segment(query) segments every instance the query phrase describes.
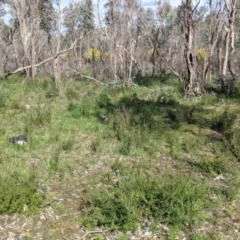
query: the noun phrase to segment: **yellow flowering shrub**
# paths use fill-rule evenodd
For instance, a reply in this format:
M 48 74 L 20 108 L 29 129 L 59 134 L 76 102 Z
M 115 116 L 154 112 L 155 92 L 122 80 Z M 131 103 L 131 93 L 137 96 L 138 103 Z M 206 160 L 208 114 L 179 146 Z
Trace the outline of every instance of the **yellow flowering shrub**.
M 206 55 L 206 49 L 202 47 L 198 49 L 197 52 L 197 58 L 199 61 L 203 61 L 205 59 Z
M 89 48 L 87 55 L 87 58 L 92 58 L 94 55 L 95 58 L 99 58 L 101 54 L 99 50 L 94 48 Z

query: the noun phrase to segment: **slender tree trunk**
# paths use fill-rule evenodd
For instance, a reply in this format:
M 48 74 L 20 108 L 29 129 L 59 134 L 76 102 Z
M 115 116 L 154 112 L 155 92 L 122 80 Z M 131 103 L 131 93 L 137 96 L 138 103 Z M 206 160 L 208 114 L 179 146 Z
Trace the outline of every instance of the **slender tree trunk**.
M 229 17 L 229 22 L 230 32 L 229 37 L 230 45 L 230 49 L 228 63 L 228 67 L 231 75 L 231 79 L 229 81 L 229 86 L 228 93 L 229 95 L 232 91 L 237 77 L 236 73 L 233 67 L 233 59 L 235 51 L 235 38 L 234 23 L 235 19 L 236 3 L 237 2 L 236 0 L 232 0 L 231 7 L 231 9 Z
M 229 54 L 229 42 L 230 38 L 229 31 L 228 29 L 225 35 L 225 52 L 223 65 L 222 70 L 222 89 L 224 92 L 228 92 L 227 75 L 228 58 Z
M 35 38 L 33 37 L 31 38 L 32 54 L 32 62 L 31 60 L 32 70 L 31 68 L 32 72 L 32 79 L 34 82 L 35 78 L 37 71 L 37 67 L 35 66 L 36 64 L 36 57 L 35 42 Z
M 58 5 L 58 15 L 59 13 L 58 20 L 58 35 L 57 40 L 56 57 L 54 58 L 53 65 L 53 69 L 55 81 L 56 88 L 61 91 L 61 78 L 60 61 L 59 56 L 58 54 L 60 50 L 61 34 L 61 15 L 60 0 L 59 0 Z
M 225 53 L 223 65 L 222 70 L 222 89 L 225 93 L 229 94 L 231 93 L 235 83 L 236 79 L 237 78 L 236 73 L 232 66 L 233 56 L 235 52 L 235 41 L 234 34 L 235 36 L 234 25 L 235 18 L 236 4 L 236 0 L 228 0 L 230 1 L 225 0 L 225 5 L 228 15 L 228 24 L 225 28 L 226 33 L 225 34 Z M 231 77 L 232 78 L 228 78 L 227 74 L 229 69 Z
M 188 73 L 187 86 L 186 93 L 189 95 L 201 94 L 202 92 L 202 87 L 198 78 L 197 73 L 197 64 L 195 51 L 193 43 L 194 33 L 194 24 L 193 15 L 200 1 L 198 3 L 193 9 L 192 4 L 192 0 L 186 0 L 185 6 L 185 10 L 187 18 L 187 31 L 185 35 L 185 57 L 187 68 Z
M 221 6 L 220 2 L 216 3 L 212 2 L 212 0 L 209 1 L 210 11 L 210 20 L 208 41 L 208 45 L 205 59 L 204 60 L 203 79 L 204 83 L 211 79 L 211 73 L 212 57 L 218 41 L 219 41 L 219 35 L 222 30 L 223 25 L 223 21 L 221 21 L 220 17 L 222 16 L 221 7 Z M 221 67 L 221 62 L 220 65 Z

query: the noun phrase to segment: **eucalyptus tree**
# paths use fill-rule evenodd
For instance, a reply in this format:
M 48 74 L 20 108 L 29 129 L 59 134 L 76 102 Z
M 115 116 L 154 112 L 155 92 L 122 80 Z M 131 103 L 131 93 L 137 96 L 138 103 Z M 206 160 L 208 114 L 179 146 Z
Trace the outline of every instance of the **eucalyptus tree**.
M 93 0 L 84 0 L 83 3 L 83 8 L 82 17 L 83 15 L 82 27 L 85 33 L 92 31 L 95 27 L 94 18 L 95 18 L 94 11 Z M 92 66 L 93 73 L 93 77 L 96 78 L 97 77 L 97 73 L 96 69 L 97 65 L 96 57 L 96 46 L 98 45 L 97 42 L 98 40 L 96 35 L 95 32 L 91 32 L 93 33 L 89 34 L 86 40 L 87 40 L 87 58 L 90 59 Z
M 107 10 L 105 19 L 107 27 L 106 32 L 106 36 L 109 41 L 110 48 L 109 52 L 110 57 L 111 69 L 113 79 L 117 79 L 122 81 L 122 84 L 127 86 L 132 84 L 132 78 L 135 74 L 141 70 L 140 63 L 141 60 L 140 53 L 142 53 L 141 48 L 143 42 L 141 38 L 145 28 L 142 24 L 144 24 L 143 10 L 141 7 L 141 1 L 117 0 L 119 1 L 108 1 L 105 6 Z
M 174 46 L 170 47 L 171 43 L 174 43 L 173 39 L 176 39 L 176 36 L 172 37 L 173 32 L 176 35 L 174 23 L 173 22 L 175 18 L 174 15 L 174 10 L 171 5 L 167 2 L 163 2 L 159 1 L 158 4 L 157 12 L 158 26 L 158 31 L 152 34 L 152 42 L 154 47 L 153 56 L 156 55 L 158 56 L 158 64 L 160 68 L 159 70 L 163 70 L 164 60 L 168 58 L 168 55 L 172 56 L 170 52 Z
M 183 2 L 184 10 L 184 14 L 185 20 L 184 18 L 185 38 L 185 49 L 184 53 L 187 69 L 188 77 L 187 75 L 187 80 L 186 93 L 190 95 L 201 94 L 203 90 L 202 87 L 202 83 L 197 73 L 197 68 L 196 47 L 196 42 L 194 41 L 195 21 L 194 16 L 195 18 L 195 13 L 200 2 L 199 0 L 195 3 L 194 4 L 194 0 L 187 0 Z
M 82 20 L 82 28 L 83 28 L 85 32 L 89 32 L 89 31 L 94 29 L 95 26 L 94 21 L 94 11 L 93 0 L 84 0 L 83 3 Z
M 159 2 L 158 5 L 158 18 L 159 24 L 161 31 L 161 35 L 159 43 L 161 47 L 161 61 L 163 61 L 163 65 L 173 73 L 179 80 L 181 84 L 186 85 L 186 60 L 184 55 L 185 47 L 185 41 L 186 25 L 185 8 L 183 4 L 179 5 L 178 7 L 172 8 L 171 7 L 169 11 L 165 11 L 170 8 Z
M 142 9 L 140 10 L 141 14 L 142 15 L 140 21 L 136 24 L 138 24 L 138 27 L 141 31 L 138 37 L 139 38 L 144 40 L 141 43 L 141 48 L 144 47 L 147 51 L 144 53 L 141 51 L 144 55 L 149 57 L 148 62 L 150 59 L 150 62 L 152 66 L 152 76 L 154 76 L 156 68 L 157 60 L 159 51 L 159 36 L 161 35 L 159 26 L 157 26 L 155 15 L 155 14 L 152 8 L 148 8 L 146 9 Z
M 4 8 L 3 3 L 0 2 L 0 38 L 1 36 L 0 47 L 1 60 L 0 65 L 1 63 L 1 69 L 0 71 L 4 73 L 4 76 L 7 70 L 7 64 L 10 47 L 12 45 L 13 41 L 13 32 L 11 28 L 4 22 L 4 17 L 6 13 L 5 9 Z
M 51 1 L 47 0 L 35 0 L 37 1 L 29 0 L 3 0 L 2 2 L 9 10 L 9 19 L 8 23 L 15 34 L 13 36 L 13 43 L 12 50 L 14 49 L 15 54 L 17 57 L 17 67 L 21 68 L 25 71 L 27 76 L 32 76 L 33 80 L 37 71 L 36 62 L 43 50 L 47 44 L 48 37 L 46 33 L 50 34 L 50 11 Z M 31 68 L 26 68 L 24 67 L 31 65 Z
M 227 21 L 225 23 L 224 29 L 225 33 L 224 40 L 224 45 L 225 49 L 224 58 L 222 69 L 222 87 L 223 91 L 229 94 L 232 90 L 234 84 L 237 79 L 237 75 L 235 70 L 233 67 L 233 63 L 235 51 L 235 22 L 236 6 L 237 0 L 224 0 L 224 8 L 226 12 Z M 228 77 L 227 74 L 229 72 L 231 77 Z
M 78 32 L 79 30 L 83 30 L 86 32 L 88 32 L 94 28 L 94 20 L 93 5 L 92 0 L 87 0 L 83 1 L 74 1 L 72 2 L 67 6 L 63 9 L 63 25 L 66 29 L 67 34 L 72 34 Z
M 95 28 L 94 15 L 94 6 L 92 0 L 83 0 L 81 1 L 72 1 L 68 6 L 63 9 L 63 24 L 65 31 L 64 41 L 67 45 L 71 45 L 75 40 L 77 38 L 80 36 L 90 32 Z M 68 54 L 66 60 L 70 66 L 69 66 L 77 71 L 81 70 L 83 60 L 89 59 L 88 53 L 90 48 L 94 48 L 94 36 L 89 33 L 85 41 L 80 41 L 70 54 Z
M 137 16 L 135 26 L 136 31 L 135 36 L 136 42 L 135 53 L 135 57 L 139 67 L 138 70 L 138 75 L 144 75 L 149 72 L 150 68 L 152 68 L 152 74 L 155 70 L 156 57 L 154 44 L 156 39 L 158 35 L 158 28 L 156 23 L 155 14 L 151 7 L 146 9 L 142 7 L 141 6 L 137 12 Z
M 215 50 L 217 46 L 217 45 L 221 39 L 221 35 L 223 27 L 224 21 L 224 16 L 222 4 L 223 4 L 223 0 L 209 0 L 207 5 L 209 14 L 206 17 L 204 22 L 204 26 L 206 30 L 206 33 L 207 39 L 206 39 L 204 48 L 201 48 L 202 52 L 200 51 L 199 51 L 200 58 L 202 57 L 204 60 L 203 67 L 202 76 L 204 83 L 211 80 L 211 70 L 213 62 L 213 57 L 215 53 L 216 56 Z M 221 57 L 218 59 L 220 60 L 218 68 L 221 69 Z
M 63 26 L 65 30 L 65 36 L 64 41 L 69 47 L 75 40 L 75 39 L 79 37 L 84 32 L 83 25 L 83 14 L 82 16 L 83 8 L 83 3 L 78 1 L 79 2 L 71 2 L 68 6 L 63 9 Z M 68 62 L 70 66 L 68 66 L 80 71 L 82 62 L 82 42 L 81 42 L 79 43 L 78 44 L 78 48 L 73 49 L 72 54 L 69 53 L 66 59 Z
M 106 32 L 106 36 L 109 42 L 109 60 L 111 72 L 111 76 L 114 80 L 118 79 L 117 72 L 117 28 L 118 30 L 120 26 L 119 24 L 120 16 L 121 14 L 119 8 L 119 1 L 108 0 L 106 4 L 103 6 L 106 8 L 106 12 L 105 21 L 107 27 Z

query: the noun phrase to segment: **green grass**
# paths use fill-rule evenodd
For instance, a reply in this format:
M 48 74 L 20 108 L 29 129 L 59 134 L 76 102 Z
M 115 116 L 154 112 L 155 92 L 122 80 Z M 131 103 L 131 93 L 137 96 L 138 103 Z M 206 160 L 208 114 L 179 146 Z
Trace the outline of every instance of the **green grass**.
M 100 227 L 109 231 L 121 231 L 120 239 L 128 239 L 124 232 L 136 230 L 144 219 L 149 219 L 153 230 L 159 223 L 167 225 L 170 229 L 163 239 L 174 239 L 182 232 L 191 239 L 204 239 L 204 234 L 194 232 L 206 219 L 207 212 L 232 203 L 238 196 L 239 176 L 238 172 L 240 155 L 239 142 L 239 125 L 240 108 L 234 96 L 228 97 L 211 94 L 207 94 L 200 98 L 184 98 L 179 83 L 171 75 L 167 74 L 157 79 L 139 79 L 137 88 L 111 90 L 104 86 L 97 86 L 86 80 L 65 79 L 62 83 L 62 92 L 58 93 L 51 78 L 40 77 L 33 82 L 20 76 L 11 76 L 8 81 L 0 82 L 0 115 L 1 119 L 0 134 L 0 173 L 1 178 L 0 189 L 0 213 L 5 214 L 34 214 L 55 198 L 63 198 L 64 204 L 60 207 L 56 203 L 51 205 L 53 209 L 66 216 L 66 224 L 80 224 L 84 228 L 96 229 Z M 8 138 L 26 133 L 29 139 L 28 145 L 18 146 L 9 143 Z M 64 206 L 71 200 L 78 206 L 67 211 Z M 31 164 L 31 159 L 41 159 L 38 165 Z M 221 175 L 225 178 L 223 182 L 214 179 Z M 101 121 L 100 115 L 106 116 L 107 121 Z M 46 97 L 49 93 L 55 97 L 50 98 Z M 62 235 L 60 229 L 56 236 Z M 48 230 L 52 229 L 50 223 Z

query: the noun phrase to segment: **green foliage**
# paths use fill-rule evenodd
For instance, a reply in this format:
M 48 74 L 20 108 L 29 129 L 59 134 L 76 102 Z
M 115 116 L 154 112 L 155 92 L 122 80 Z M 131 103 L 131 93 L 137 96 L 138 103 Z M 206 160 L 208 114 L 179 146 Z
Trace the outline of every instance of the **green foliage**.
M 93 237 L 91 237 L 91 240 L 104 240 L 104 237 L 102 235 L 98 234 L 97 234 Z
M 101 139 L 102 138 L 98 137 L 94 139 L 91 144 L 91 148 L 93 152 L 100 152 L 101 148 Z
M 105 108 L 110 116 L 109 126 L 114 130 L 116 138 L 119 143 L 119 152 L 124 155 L 128 155 L 136 149 L 142 149 L 149 141 L 150 137 L 156 138 L 158 134 L 162 132 L 161 123 L 162 125 L 162 117 L 156 114 L 160 107 L 156 103 L 149 101 L 145 101 L 138 98 L 135 93 L 129 96 L 123 97 L 115 104 L 110 104 L 108 99 L 107 104 L 109 104 Z
M 126 156 L 130 154 L 131 148 L 131 146 L 132 142 L 131 144 L 132 138 L 129 136 L 125 136 L 122 140 L 121 145 L 120 143 L 119 153 L 123 155 L 127 155 Z
M 112 230 L 135 230 L 137 226 L 137 217 L 134 212 L 133 208 L 127 204 L 127 196 L 123 195 L 118 191 L 111 193 L 107 191 L 101 191 L 96 197 L 92 196 L 92 201 L 93 207 L 89 210 L 85 209 L 85 215 L 83 218 L 84 224 L 88 227 L 103 226 Z M 88 201 L 87 199 L 83 201 Z
M 164 73 L 161 77 L 137 79 L 139 85 L 136 89 L 122 88 L 113 90 L 102 88 L 84 79 L 63 81 L 61 97 L 46 98 L 46 94 L 57 95 L 54 82 L 49 78 L 38 77 L 35 82 L 29 79 L 15 78 L 0 82 L 0 115 L 2 120 L 0 130 L 0 170 L 1 174 L 0 190 L 5 189 L 0 198 L 4 202 L 0 207 L 4 207 L 3 213 L 22 212 L 27 209 L 31 213 L 39 208 L 42 197 L 37 190 L 36 167 L 41 180 L 41 186 L 47 186 L 47 198 L 61 195 L 63 199 L 71 194 L 74 201 L 82 197 L 80 207 L 82 224 L 90 229 L 99 226 L 109 229 L 121 231 L 134 230 L 147 218 L 151 223 L 150 230 L 155 231 L 161 222 L 169 228 L 166 239 L 176 239 L 180 228 L 190 239 L 204 239 L 201 235 L 194 234 L 201 225 L 201 212 L 211 213 L 212 208 L 217 211 L 221 202 L 221 207 L 229 206 L 239 193 L 239 177 L 238 164 L 240 153 L 239 117 L 240 110 L 239 105 L 234 96 L 222 96 L 210 94 L 201 97 L 183 98 L 179 82 L 169 74 Z M 55 211 L 61 209 L 66 215 L 66 219 L 56 220 L 56 229 L 66 232 L 64 224 L 72 223 L 72 218 L 79 223 L 78 215 L 74 210 L 66 211 L 62 204 L 56 202 L 50 205 Z M 12 145 L 8 141 L 9 137 L 24 134 L 29 138 L 28 144 L 21 146 Z M 48 237 L 61 238 L 61 233 L 50 233 Z M 92 68 L 84 69 L 82 73 L 88 75 L 92 74 Z M 34 177 L 22 172 L 29 168 Z M 17 169 L 18 173 L 10 174 L 6 170 Z M 209 198 L 210 194 L 211 209 L 207 209 Z M 124 234 L 118 239 L 128 239 Z M 102 238 L 93 233 L 92 238 Z M 103 121 L 99 116 L 107 116 Z M 34 159 L 39 159 L 35 165 Z M 112 163 L 117 158 L 119 162 Z M 23 196 L 17 198 L 14 194 Z M 24 106 L 30 105 L 29 109 Z
M 77 99 L 76 100 L 79 98 L 79 91 L 72 86 L 69 86 L 66 90 L 66 94 L 68 99 L 71 100 Z
M 41 205 L 43 198 L 37 191 L 38 183 L 34 172 L 28 175 L 23 175 L 22 173 L 14 172 L 12 174 L 6 175 L 0 177 L 0 214 L 9 214 L 18 212 L 20 213 L 25 212 L 33 212 L 39 209 Z
M 210 157 L 209 159 L 202 159 L 198 161 L 195 165 L 202 173 L 206 173 L 212 175 L 210 176 L 215 176 L 218 174 L 224 173 L 228 171 L 228 165 L 226 160 L 222 158 L 221 157 L 217 158 Z
M 115 240 L 130 240 L 130 238 L 126 236 L 122 235 L 116 238 L 118 239 Z
M 42 91 L 43 89 L 46 94 L 53 93 L 57 94 L 58 92 L 56 88 L 56 87 L 53 76 L 44 77 L 39 76 L 34 83 L 31 79 L 25 82 L 27 88 L 28 86 L 31 90 L 32 87 L 36 88 L 41 91 Z
M 219 115 L 217 115 L 213 118 L 212 123 L 211 129 L 216 130 L 223 133 L 227 136 L 229 132 L 230 130 L 231 132 L 232 127 L 237 116 L 236 117 L 236 113 L 232 112 L 227 109 L 226 109 Z
M 59 147 L 55 147 L 52 152 L 49 162 L 49 170 L 53 172 L 57 172 L 59 169 L 59 159 L 61 151 L 60 147 L 58 146 Z
M 206 238 L 201 234 L 194 234 L 194 237 L 193 235 L 192 240 L 205 240 Z
M 153 198 L 153 203 L 154 203 L 152 211 L 158 216 L 162 218 L 166 223 L 174 225 L 182 224 L 187 222 L 191 224 L 194 220 L 194 216 L 202 209 L 205 204 L 207 194 L 207 190 L 205 186 L 198 185 L 192 180 L 188 177 L 184 176 L 177 176 L 171 181 L 163 185 L 160 192 L 156 195 L 154 200 Z
M 206 94 L 202 96 L 201 99 L 200 104 L 204 106 L 209 106 L 210 104 L 210 106 L 218 103 L 219 101 L 219 99 L 216 95 L 212 94 Z
M 226 181 L 226 184 L 219 186 L 214 186 L 212 190 L 217 196 L 225 200 L 230 201 L 234 200 L 239 192 L 239 189 L 240 177 L 239 173 L 236 169 L 235 171 L 232 175 L 231 178 Z
M 79 104 L 73 103 L 72 102 L 68 104 L 68 110 L 71 114 L 73 118 L 79 119 L 82 115 Z
M 5 91 L 2 89 L 1 88 L 0 95 L 0 108 L 3 108 L 7 106 L 8 96 L 7 91 Z
M 162 174 L 158 176 L 154 175 L 149 175 L 149 167 L 143 166 L 132 167 L 116 162 L 112 168 L 112 178 L 108 180 L 108 188 L 95 189 L 84 196 L 82 200 L 83 212 L 83 224 L 88 227 L 103 226 L 112 230 L 132 230 L 136 229 L 139 220 L 143 217 L 150 217 L 174 226 L 181 225 L 185 223 L 192 223 L 196 220 L 198 212 L 202 210 L 206 205 L 207 193 L 207 187 L 203 184 L 197 183 L 188 176 L 178 174 L 172 175 L 168 173 Z
M 34 126 L 41 127 L 49 125 L 51 123 L 52 115 L 51 109 L 50 106 L 42 106 L 44 107 L 38 106 L 40 107 L 34 108 L 29 110 L 29 114 L 27 116 L 27 122 L 30 126 Z
M 235 81 L 237 82 L 234 84 L 234 87 L 231 94 L 232 97 L 239 99 L 240 93 L 240 82 L 239 81 Z
M 69 153 L 73 148 L 74 144 L 74 137 L 68 137 L 70 138 L 66 138 L 62 141 L 61 146 L 62 144 L 62 148 L 65 152 Z
M 175 228 L 176 227 L 171 227 L 168 232 L 167 236 L 167 240 L 175 240 L 177 237 L 177 232 Z
M 177 98 L 178 97 L 168 92 L 161 92 L 158 97 L 157 102 L 160 103 L 164 104 L 173 105 L 176 103 Z
M 97 104 L 99 108 L 104 108 L 109 106 L 110 104 L 111 106 L 111 100 L 108 94 L 104 93 L 102 93 L 98 98 Z
M 86 100 L 81 103 L 82 104 L 70 102 L 68 106 L 68 111 L 71 113 L 72 117 L 78 119 L 82 117 L 88 117 L 94 115 L 96 115 L 96 111 L 95 108 L 94 103 L 93 101 L 89 99 L 84 99 Z

